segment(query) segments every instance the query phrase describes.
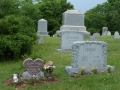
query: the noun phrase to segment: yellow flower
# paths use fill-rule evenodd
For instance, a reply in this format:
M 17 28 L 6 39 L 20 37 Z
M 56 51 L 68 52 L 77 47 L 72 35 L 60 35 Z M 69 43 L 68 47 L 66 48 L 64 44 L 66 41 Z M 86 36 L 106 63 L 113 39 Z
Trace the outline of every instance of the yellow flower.
M 94 70 L 94 67 L 92 67 L 92 70 Z
M 81 70 L 85 70 L 86 68 L 87 67 L 83 67 L 82 69 L 81 67 Z
M 48 61 L 48 65 L 52 65 L 54 63 L 52 61 Z
M 98 67 L 95 68 L 98 69 Z

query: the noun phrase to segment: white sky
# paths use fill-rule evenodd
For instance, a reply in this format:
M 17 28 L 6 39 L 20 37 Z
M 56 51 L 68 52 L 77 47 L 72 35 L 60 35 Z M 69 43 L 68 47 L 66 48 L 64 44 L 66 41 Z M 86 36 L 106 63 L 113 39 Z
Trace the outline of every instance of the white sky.
M 71 2 L 70 3 L 75 6 L 73 7 L 77 10 L 79 10 L 83 13 L 84 13 L 88 10 L 93 8 L 94 7 L 98 5 L 96 4 L 101 4 L 107 1 L 108 0 L 67 0 L 67 2 Z

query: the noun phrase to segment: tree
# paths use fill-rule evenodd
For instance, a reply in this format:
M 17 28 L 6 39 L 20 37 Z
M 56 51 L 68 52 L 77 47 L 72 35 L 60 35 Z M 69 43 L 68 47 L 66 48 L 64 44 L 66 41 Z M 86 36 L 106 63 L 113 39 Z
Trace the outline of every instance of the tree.
M 15 14 L 13 15 L 18 15 L 20 13 L 19 10 L 18 5 L 19 7 L 19 0 L 0 0 L 0 19 L 3 18 L 8 15 Z
M 120 32 L 120 26 L 119 28 L 120 24 L 120 18 L 119 20 L 120 16 L 120 1 L 119 0 L 115 0 L 111 1 L 112 0 L 108 0 L 110 5 L 112 5 L 112 8 L 110 16 L 112 17 L 111 20 L 111 24 L 113 32 L 117 31 Z M 114 1 L 115 1 L 116 2 L 112 2 Z
M 91 9 L 85 13 L 85 24 L 88 29 L 88 31 L 92 31 L 91 30 L 93 31 L 90 33 L 98 32 L 102 33 L 101 32 L 103 26 L 107 26 L 106 16 L 105 7 L 106 3 L 105 3 L 101 5 L 99 4 L 95 7 L 92 9 Z

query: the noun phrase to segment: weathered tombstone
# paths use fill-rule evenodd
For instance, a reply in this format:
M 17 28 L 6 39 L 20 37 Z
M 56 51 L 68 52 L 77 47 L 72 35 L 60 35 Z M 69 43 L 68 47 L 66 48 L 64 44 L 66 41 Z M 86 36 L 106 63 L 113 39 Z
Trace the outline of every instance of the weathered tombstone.
M 63 13 L 62 26 L 60 27 L 60 31 L 68 30 L 75 31 L 80 31 L 90 34 L 86 31 L 86 27 L 84 25 L 84 14 L 77 10 L 67 10 L 67 11 Z
M 61 39 L 60 42 L 61 40 L 60 45 L 60 49 L 57 49 L 57 52 L 62 52 L 71 51 L 72 50 L 72 46 L 73 42 L 78 41 L 83 41 L 83 37 L 84 33 L 83 32 L 75 31 L 64 31 L 60 32 Z
M 63 13 L 63 17 L 62 26 L 60 27 L 60 31 L 57 32 L 57 35 L 59 35 L 61 39 L 60 47 L 62 47 L 56 51 L 59 52 L 63 52 L 70 51 L 72 50 L 72 46 L 71 48 L 73 42 L 76 41 L 83 41 L 84 36 L 89 36 L 90 34 L 90 33 L 86 31 L 86 27 L 84 25 L 84 14 L 77 10 L 67 10 L 67 11 Z
M 117 30 L 114 34 L 114 38 L 120 38 L 119 32 Z
M 25 79 L 29 79 L 33 78 L 34 75 L 36 78 L 42 77 L 40 76 L 44 77 L 44 72 L 43 74 L 42 69 L 44 64 L 42 60 L 38 58 L 33 61 L 32 59 L 28 58 L 29 59 L 25 59 L 23 63 L 23 65 L 26 71 L 24 72 L 22 76 L 24 80 Z
M 76 41 L 72 46 L 72 66 L 66 66 L 65 69 L 69 76 L 75 76 L 77 74 L 81 74 L 81 68 L 86 67 L 85 72 L 86 73 L 92 73 L 92 69 L 93 67 L 97 67 L 97 72 L 99 73 L 106 72 L 108 70 L 107 63 L 107 43 L 102 41 Z M 110 66 L 111 70 L 112 73 L 114 71 L 114 67 L 112 66 Z
M 98 41 L 98 36 L 90 36 L 89 41 Z
M 107 27 L 103 27 L 102 30 L 102 35 L 105 36 L 107 35 L 108 29 Z
M 43 44 L 44 42 L 44 36 L 40 36 L 40 40 L 39 38 L 37 42 L 40 44 Z
M 38 28 L 37 35 L 40 36 L 49 36 L 47 30 L 47 20 L 43 19 L 39 19 L 41 20 L 38 20 Z
M 94 33 L 93 36 L 95 36 L 99 37 L 100 35 L 100 33 Z
M 107 33 L 107 36 L 111 36 L 111 32 L 109 30 Z

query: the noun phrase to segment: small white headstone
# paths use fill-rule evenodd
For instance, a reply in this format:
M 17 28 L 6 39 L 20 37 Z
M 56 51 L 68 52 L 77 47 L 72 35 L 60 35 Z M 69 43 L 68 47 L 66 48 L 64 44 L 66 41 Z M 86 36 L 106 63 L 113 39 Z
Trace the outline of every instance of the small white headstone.
M 100 35 L 100 33 L 94 33 L 93 36 L 95 36 L 99 37 Z
M 109 30 L 107 33 L 107 36 L 111 36 L 111 32 Z
M 90 36 L 89 41 L 98 41 L 98 36 Z
M 117 30 L 114 34 L 114 38 L 120 38 L 119 32 Z
M 107 35 L 108 29 L 107 27 L 103 27 L 102 30 L 102 35 L 105 36 Z

